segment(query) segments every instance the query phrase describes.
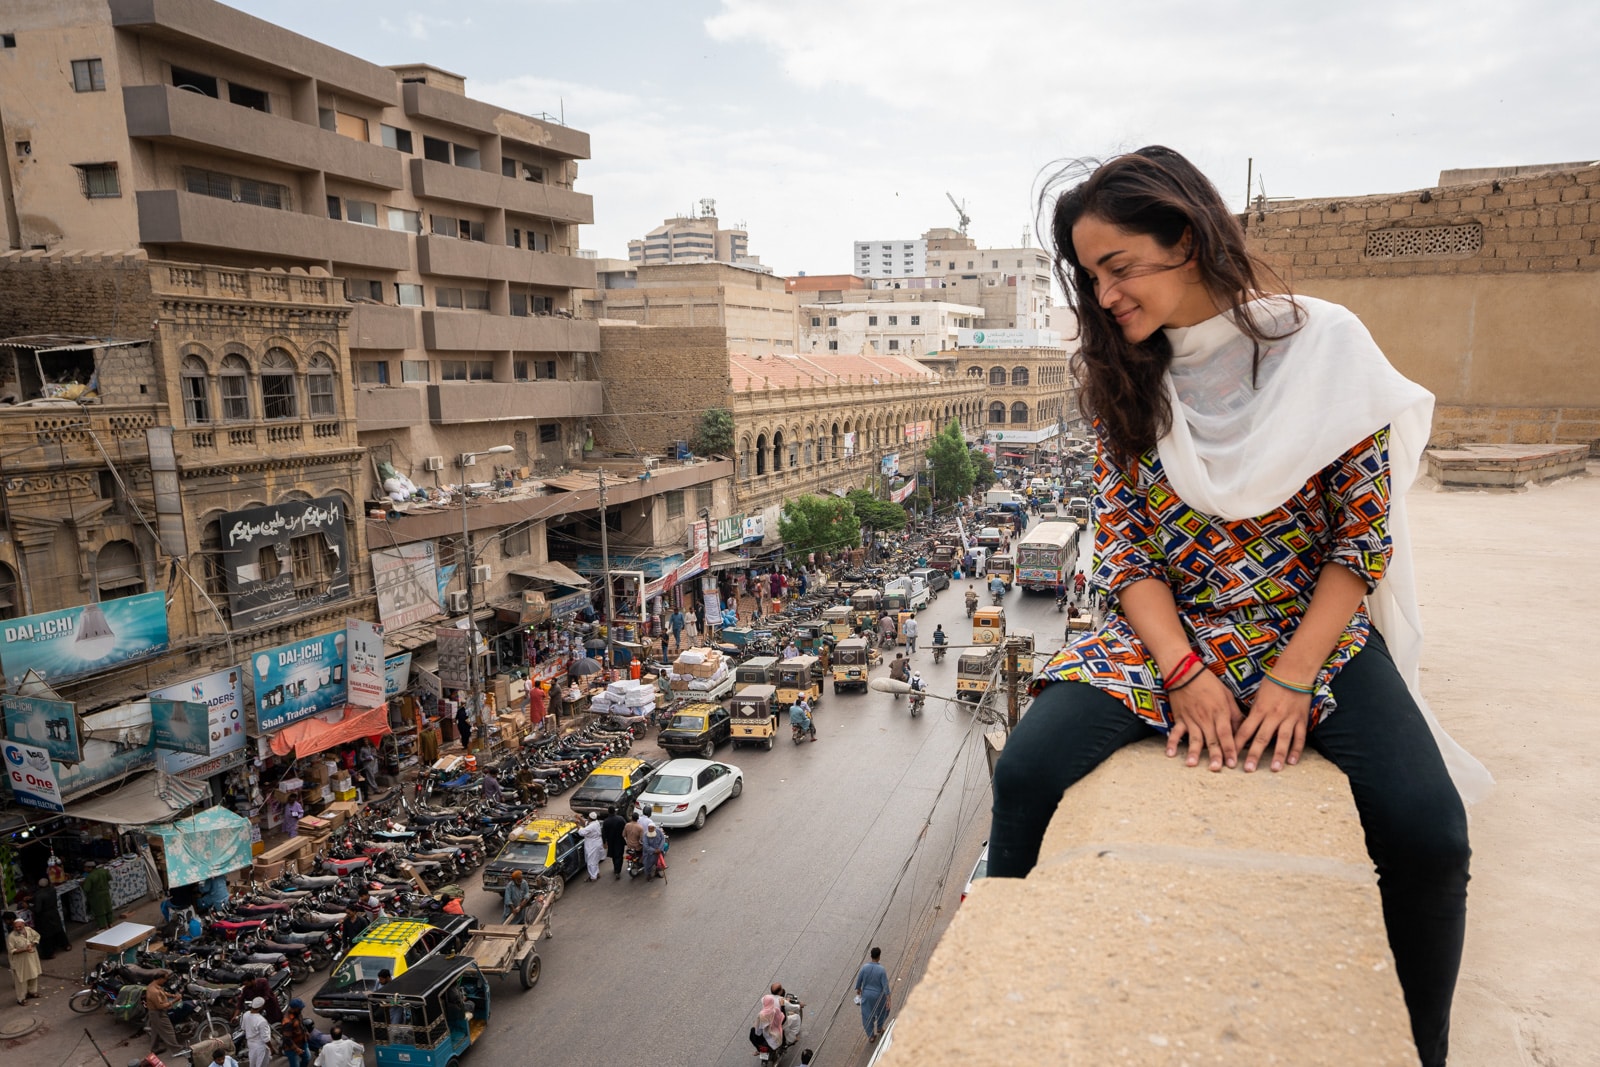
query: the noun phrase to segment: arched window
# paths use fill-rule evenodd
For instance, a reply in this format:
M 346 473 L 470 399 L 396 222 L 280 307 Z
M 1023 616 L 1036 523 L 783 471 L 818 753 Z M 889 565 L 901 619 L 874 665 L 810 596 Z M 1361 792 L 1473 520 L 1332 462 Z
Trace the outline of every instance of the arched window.
M 997 366 L 990 369 L 989 376 L 989 384 L 994 385 L 1003 386 L 1007 384 L 1008 376 L 1006 368 Z
M 796 431 L 788 446 L 787 461 L 787 468 L 792 469 L 798 466 L 800 453 L 800 442 L 798 439 L 798 431 Z
M 248 366 L 242 357 L 234 354 L 223 358 L 218 379 L 222 418 L 226 421 L 249 421 L 252 417 Z
M 137 550 L 131 542 L 124 540 L 109 541 L 96 555 L 95 577 L 100 599 L 105 600 L 145 593 L 145 581 Z
M 832 423 L 831 430 L 831 445 L 828 458 L 831 460 L 840 458 L 840 439 L 841 429 L 839 423 Z
M 984 376 L 984 372 L 982 368 L 977 366 L 968 367 L 967 376 L 971 378 L 981 378 Z
M 758 477 L 767 473 L 768 456 L 767 451 L 767 438 L 764 433 L 757 436 L 755 449 L 756 461 L 755 472 Z
M 814 444 L 811 440 L 807 440 L 804 447 L 804 462 L 808 467 L 814 463 Z
M 775 431 L 773 438 L 772 459 L 772 467 L 775 472 L 783 469 L 785 456 L 784 439 L 782 431 Z
M 288 353 L 278 348 L 268 349 L 261 362 L 261 385 L 263 405 L 263 418 L 269 420 L 280 420 L 296 418 L 298 414 L 294 363 Z
M 307 390 L 308 410 L 311 417 L 337 417 L 337 407 L 333 364 L 326 355 L 316 354 L 310 361 L 307 379 Z
M 1003 425 L 1006 421 L 1006 410 L 1005 405 L 1001 402 L 996 401 L 990 405 L 989 412 L 989 423 L 993 425 Z
M 185 418 L 188 425 L 211 423 L 208 369 L 206 363 L 197 356 L 189 355 L 182 360 L 180 372 Z
M 9 565 L 0 562 L 0 618 L 10 619 L 20 617 L 22 613 L 20 609 L 16 577 L 15 573 Z
M 1026 424 L 1028 421 L 1028 405 L 1020 401 L 1013 404 L 1011 408 L 1011 422 L 1014 424 Z
M 1029 371 L 1027 367 L 1023 366 L 1017 366 L 1012 369 L 1011 376 L 1011 386 L 1025 386 L 1029 384 Z
M 748 479 L 750 475 L 749 455 L 750 451 L 750 441 L 747 435 L 740 439 L 738 458 L 738 470 L 740 479 Z

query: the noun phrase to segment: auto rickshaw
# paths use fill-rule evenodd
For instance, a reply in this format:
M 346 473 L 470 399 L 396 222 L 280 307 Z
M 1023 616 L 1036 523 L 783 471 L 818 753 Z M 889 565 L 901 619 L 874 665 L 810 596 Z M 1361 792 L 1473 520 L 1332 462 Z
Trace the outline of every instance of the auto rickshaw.
M 799 623 L 791 630 L 792 638 L 799 649 L 805 654 L 815 656 L 820 659 L 824 658 L 824 650 L 831 647 L 836 639 L 823 622 L 819 621 Z
M 836 642 L 847 639 L 853 635 L 853 626 L 851 609 L 849 605 L 841 604 L 825 608 L 822 613 L 822 621 Z
M 777 699 L 779 708 L 786 708 L 795 703 L 802 694 L 814 705 L 820 701 L 822 693 L 822 672 L 818 657 L 803 655 L 781 661 L 778 665 Z
M 734 693 L 736 694 L 753 685 L 773 685 L 776 681 L 777 658 L 773 656 L 761 656 L 752 658 L 738 665 L 735 669 Z
M 958 661 L 956 685 L 956 695 L 959 700 L 975 704 L 981 703 L 994 682 L 996 669 L 1000 661 L 1000 651 L 997 645 L 986 648 L 976 648 L 963 653 Z
M 882 596 L 880 590 L 868 588 L 858 590 L 850 597 L 850 616 L 853 623 L 869 628 L 875 624 L 882 610 Z
M 833 690 L 835 694 L 846 688 L 858 688 L 864 692 L 868 687 L 869 672 L 876 654 L 870 643 L 865 638 L 850 638 L 836 643 L 833 655 Z
M 958 547 L 952 544 L 942 543 L 934 546 L 928 566 L 950 573 L 955 567 L 959 560 L 960 554 Z
M 991 580 L 995 577 L 1001 577 L 1008 592 L 1012 587 L 1015 577 L 1015 559 L 1011 553 L 1001 553 L 991 555 L 988 561 L 986 569 L 986 577 Z
M 458 956 L 428 958 L 368 996 L 370 1022 L 379 1067 L 448 1067 L 473 1046 L 486 1030 L 491 1011 L 488 982 L 473 959 Z
M 731 698 L 728 705 L 731 716 L 731 738 L 734 748 L 744 744 L 760 745 L 771 750 L 778 727 L 776 688 L 769 684 L 753 684 L 745 687 Z
M 992 607 L 977 609 L 973 615 L 972 640 L 975 645 L 993 645 L 998 647 L 1004 640 L 1006 632 L 1006 621 L 1003 609 Z

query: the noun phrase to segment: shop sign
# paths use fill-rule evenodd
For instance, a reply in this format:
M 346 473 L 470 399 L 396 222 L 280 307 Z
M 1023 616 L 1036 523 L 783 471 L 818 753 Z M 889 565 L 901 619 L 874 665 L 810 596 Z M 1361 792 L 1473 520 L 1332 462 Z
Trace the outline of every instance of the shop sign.
M 465 690 L 469 685 L 469 635 L 466 629 L 454 627 L 441 627 L 436 630 L 436 646 L 438 661 L 438 677 L 442 687 Z
M 684 561 L 685 553 L 678 552 L 646 557 L 611 554 L 609 567 L 614 573 L 628 571 L 641 573 L 647 579 L 658 579 L 678 569 Z M 573 568 L 581 574 L 601 575 L 606 566 L 600 554 L 582 554 L 576 560 Z
M 370 552 L 379 617 L 384 626 L 391 630 L 407 626 L 442 613 L 434 543 L 418 542 Z
M 186 702 L 202 705 L 207 709 L 209 756 L 198 756 L 176 751 L 157 752 L 158 765 L 163 772 L 194 778 L 208 777 L 224 769 L 241 764 L 244 760 L 245 735 L 242 702 L 242 671 L 238 668 L 227 668 L 205 676 L 174 684 L 150 693 L 151 698 Z
M 45 750 L 7 740 L 2 746 L 7 774 L 16 801 L 21 805 L 56 812 L 64 812 L 65 808 L 49 755 Z
M 347 688 L 346 703 L 362 709 L 369 709 L 383 705 L 385 701 L 384 659 L 383 652 L 383 627 L 379 624 L 354 618 L 347 618 L 346 627 Z
M 548 621 L 551 615 L 550 608 L 543 592 L 535 590 L 525 590 L 522 594 L 522 602 L 519 617 L 519 623 L 523 625 L 539 625 Z
M 932 421 L 924 420 L 904 425 L 904 439 L 906 443 L 915 443 L 929 439 L 932 435 Z
M 204 704 L 172 699 L 151 698 L 149 702 L 151 710 L 152 741 L 157 750 L 207 757 L 211 756 L 208 708 Z
M 82 758 L 75 703 L 47 698 L 7 694 L 4 698 L 5 732 L 9 739 L 42 748 L 48 753 L 51 760 L 62 763 L 76 763 Z
M 892 490 L 889 495 L 892 502 L 901 503 L 910 498 L 916 490 L 916 482 L 914 479 L 908 481 L 903 485 L 897 489 Z
M 166 649 L 169 641 L 164 592 L 157 591 L 8 620 L 0 628 L 0 659 L 11 687 L 19 687 L 30 668 L 40 680 L 52 684 L 121 663 L 141 659 Z
M 83 757 L 79 763 L 70 765 L 54 764 L 56 782 L 63 797 L 69 800 L 155 765 L 156 759 L 149 701 L 141 700 L 82 717 L 82 728 L 84 732 Z
M 1012 328 L 987 330 L 957 329 L 957 347 L 990 349 L 1005 348 L 1061 348 L 1063 343 L 1060 331 L 1049 329 Z
M 736 548 L 743 543 L 743 533 L 744 517 L 742 514 L 723 518 L 717 520 L 717 550 L 728 550 Z
M 306 501 L 287 501 L 281 504 L 223 514 L 220 524 L 223 532 L 223 562 L 233 624 L 235 628 L 275 619 L 350 597 L 351 593 L 349 559 L 345 538 L 346 505 L 335 496 Z M 301 546 L 319 560 L 324 580 L 317 591 L 297 590 L 292 562 L 295 552 L 294 542 L 309 538 L 309 545 Z
M 743 522 L 743 542 L 747 544 L 762 541 L 765 535 L 765 520 L 764 515 L 746 515 Z
M 258 653 L 252 660 L 256 724 L 259 732 L 266 733 L 343 704 L 346 699 L 345 677 L 347 633 L 342 629 Z
M 586 591 L 579 591 L 562 596 L 548 603 L 551 617 L 558 619 L 579 613 L 591 605 L 590 593 Z
M 437 673 L 418 667 L 413 669 L 413 675 L 419 691 L 431 700 L 435 707 L 442 696 L 443 686 Z
M 387 658 L 384 662 L 384 690 L 385 698 L 391 698 L 402 693 L 409 683 L 411 670 L 412 654 L 407 652 Z
M 898 453 L 890 453 L 881 458 L 881 473 L 886 476 L 894 475 L 898 470 L 898 462 L 899 458 Z

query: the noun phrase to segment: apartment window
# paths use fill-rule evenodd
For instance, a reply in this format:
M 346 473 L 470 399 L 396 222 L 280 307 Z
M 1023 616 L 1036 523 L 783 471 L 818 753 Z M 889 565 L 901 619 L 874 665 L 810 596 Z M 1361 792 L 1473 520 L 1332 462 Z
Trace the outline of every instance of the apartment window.
M 200 358 L 191 355 L 184 358 L 181 364 L 181 382 L 186 422 L 191 425 L 210 423 L 208 373 L 206 365 Z
M 427 360 L 401 360 L 401 367 L 402 382 L 406 383 L 421 382 L 428 382 L 430 378 L 430 366 Z
M 116 163 L 74 164 L 79 174 L 82 194 L 88 199 L 113 198 L 120 198 L 120 184 L 118 178 Z
M 414 307 L 420 307 L 424 306 L 423 286 L 419 284 L 405 283 L 396 283 L 397 304 L 401 306 Z
M 528 299 L 526 294 L 513 292 L 510 296 L 509 305 L 509 312 L 512 316 L 525 317 L 529 314 L 528 307 Z
M 1018 402 L 1012 405 L 1011 412 L 1011 422 L 1014 424 L 1026 424 L 1028 421 L 1028 406 L 1022 402 Z
M 247 421 L 251 419 L 248 367 L 244 360 L 236 355 L 229 355 L 222 361 L 218 381 L 222 416 L 225 421 Z
M 341 561 L 340 556 L 323 533 L 319 532 L 292 538 L 290 542 L 292 571 L 297 594 L 302 590 L 321 592 L 329 581 L 339 574 Z
M 508 246 L 521 249 L 521 230 L 517 228 L 511 228 L 507 241 Z
M 346 220 L 361 225 L 377 227 L 377 204 L 370 202 L 346 199 L 345 204 Z
M 380 135 L 383 146 L 398 150 L 409 154 L 413 152 L 413 140 L 411 131 L 380 123 Z
M 442 360 L 441 365 L 440 381 L 493 381 L 493 360 Z
M 811 327 L 821 327 L 821 316 L 813 316 L 811 319 Z
M 998 260 L 991 260 L 991 269 L 998 269 Z
M 828 327 L 836 327 L 838 324 L 837 316 L 829 316 L 827 320 Z
M 685 509 L 684 490 L 672 490 L 665 493 L 666 503 L 666 514 L 669 519 L 683 517 Z
M 559 424 L 548 423 L 539 425 L 539 442 L 542 444 L 556 444 L 560 443 L 560 428 Z
M 423 140 L 423 154 L 426 159 L 447 164 L 451 162 L 450 142 L 424 135 Z
M 455 166 L 471 169 L 481 169 L 481 156 L 477 149 L 458 144 L 453 144 Z
M 307 378 L 308 413 L 314 418 L 335 416 L 337 412 L 335 389 L 334 368 L 327 356 L 319 354 L 311 358 Z
M 74 90 L 79 93 L 105 91 L 103 61 L 99 58 L 71 60 Z
M 828 351 L 839 351 L 839 342 L 836 340 L 830 340 L 828 343 Z
M 14 34 L 0 34 L 0 48 L 11 49 L 16 47 L 16 39 Z
M 179 67 L 171 67 L 172 84 L 177 88 L 215 98 L 219 98 L 219 84 L 215 77 Z
M 389 363 L 385 361 L 362 361 L 359 365 L 360 380 L 362 384 L 371 385 L 390 385 Z
M 468 309 L 488 311 L 490 307 L 490 298 L 488 289 L 465 289 L 463 293 L 464 307 Z
M 340 197 L 330 195 L 326 198 L 329 218 L 335 220 L 342 220 L 342 207 Z
M 545 360 L 534 362 L 534 379 L 553 380 L 557 379 L 557 362 L 553 360 Z
M 460 287 L 435 287 L 435 306 L 442 308 L 463 308 L 463 293 Z
M 502 157 L 502 176 L 540 183 L 544 181 L 543 168 L 507 157 Z
M 974 261 L 967 261 L 966 269 L 970 270 L 974 268 Z
M 141 594 L 146 588 L 141 561 L 136 547 L 128 540 L 109 541 L 96 556 L 95 569 L 96 585 L 99 592 L 99 599 L 104 600 Z
M 1006 421 L 1006 408 L 1004 404 L 998 401 L 991 404 L 989 408 L 989 423 L 993 425 L 1003 425 Z
M 868 317 L 868 326 L 878 326 L 878 315 L 872 315 Z
M 389 230 L 418 234 L 422 233 L 421 217 L 419 212 L 403 209 L 387 208 L 387 222 Z
M 888 342 L 888 350 L 893 351 L 899 350 L 900 344 L 898 339 L 890 339 Z
M 480 241 L 484 240 L 484 228 L 482 223 L 467 219 L 462 219 L 430 214 L 430 227 L 433 234 L 443 236 L 456 237 L 467 240 Z
M 249 204 L 283 210 L 292 208 L 288 187 L 279 184 L 240 177 L 224 173 L 186 167 L 184 173 L 186 191 L 193 193 Z
M 293 361 L 283 349 L 274 348 L 268 350 L 261 362 L 261 386 L 263 402 L 263 417 L 268 420 L 281 420 L 292 419 L 297 416 L 295 369 Z
M 383 282 L 374 280 L 346 279 L 346 296 L 349 301 L 356 302 L 383 303 Z
M 554 301 L 552 297 L 543 295 L 530 294 L 529 300 L 532 313 L 536 315 L 548 315 L 554 312 Z
M 229 81 L 228 92 L 229 102 L 235 105 L 262 112 L 270 112 L 268 93 L 264 91 L 235 83 Z
M 1021 269 L 1024 265 L 1024 261 L 1019 258 L 1016 262 L 1016 267 Z
M 471 360 L 468 367 L 470 379 L 474 381 L 493 381 L 493 360 Z
M 888 326 L 894 326 L 898 325 L 898 315 L 890 315 L 888 318 Z
M 334 116 L 334 131 L 340 135 L 362 142 L 370 142 L 370 133 L 368 121 L 363 117 L 335 111 Z
M 528 251 L 548 252 L 550 248 L 550 235 L 530 230 L 526 234 Z
M 516 558 L 527 556 L 531 551 L 531 535 L 530 528 L 526 525 L 506 529 L 501 535 L 501 554 L 503 558 Z
M 519 382 L 525 382 L 530 380 L 531 368 L 531 362 L 526 359 L 517 359 L 513 361 L 513 379 Z
M 913 326 L 920 326 L 920 315 L 912 315 L 910 318 L 910 324 Z

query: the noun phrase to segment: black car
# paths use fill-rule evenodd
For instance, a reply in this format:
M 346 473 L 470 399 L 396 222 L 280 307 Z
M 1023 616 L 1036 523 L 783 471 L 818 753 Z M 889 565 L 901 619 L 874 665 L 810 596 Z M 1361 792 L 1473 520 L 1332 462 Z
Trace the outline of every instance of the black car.
M 460 952 L 479 922 L 472 916 L 442 914 L 426 918 L 387 918 L 377 920 L 361 934 L 313 997 L 312 1006 L 318 1014 L 334 1019 L 365 1020 L 368 1016 L 367 994 L 379 988 L 378 971 L 387 970 L 394 976 L 431 957 Z
M 911 571 L 911 577 L 920 578 L 926 583 L 930 593 L 936 593 L 949 587 L 950 581 L 948 573 L 936 568 L 924 568 Z
M 716 746 L 731 739 L 731 713 L 719 704 L 697 703 L 679 709 L 668 724 L 660 732 L 657 740 L 660 747 L 672 755 L 696 755 L 706 759 L 712 758 Z
M 569 802 L 570 809 L 580 817 L 595 814 L 604 817 L 614 812 L 627 817 L 631 814 L 638 796 L 645 791 L 651 778 L 664 761 L 639 759 L 634 757 L 613 757 L 598 765 L 571 796 Z
M 579 834 L 579 824 L 571 820 L 553 817 L 541 817 L 527 820 L 516 827 L 499 853 L 483 870 L 483 889 L 496 892 L 502 891 L 514 870 L 522 870 L 526 880 L 548 875 L 559 878 L 562 882 L 576 876 L 583 867 L 583 841 Z

